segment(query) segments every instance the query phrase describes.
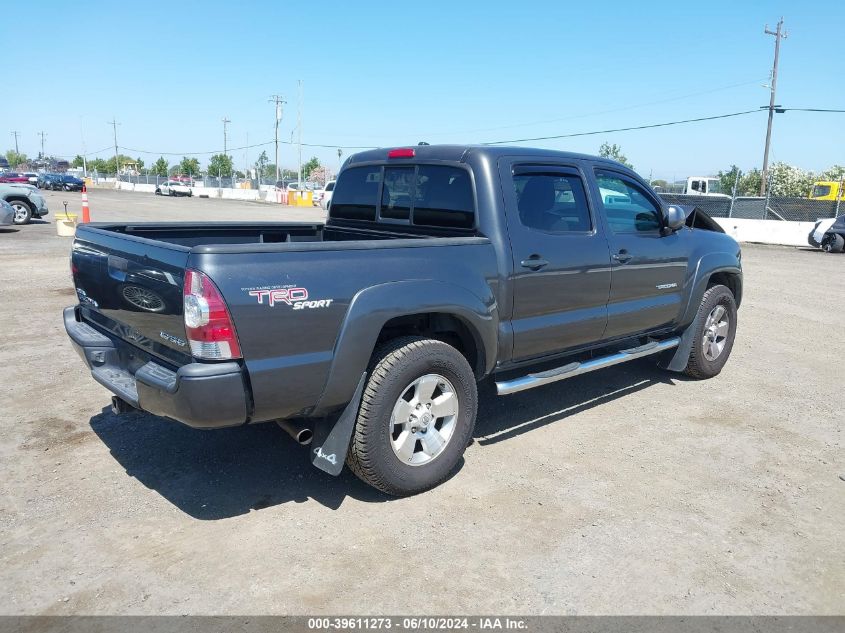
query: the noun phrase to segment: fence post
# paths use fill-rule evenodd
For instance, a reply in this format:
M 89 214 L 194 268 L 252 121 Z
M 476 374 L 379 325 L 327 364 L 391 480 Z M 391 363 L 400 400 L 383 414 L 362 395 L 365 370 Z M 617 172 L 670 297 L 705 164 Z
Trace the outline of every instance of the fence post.
M 732 191 L 731 203 L 729 209 L 728 218 L 731 218 L 735 200 L 736 198 L 736 194 L 738 187 L 739 175 L 739 171 L 738 169 L 735 178 L 735 182 Z
M 845 182 L 845 173 L 840 176 L 839 186 L 836 203 L 834 217 L 838 217 L 839 215 L 840 204 L 842 199 L 843 189 L 843 182 Z
M 771 187 L 772 175 L 770 171 L 767 180 L 766 193 L 764 210 L 763 219 L 767 219 L 769 209 L 769 205 L 771 193 Z

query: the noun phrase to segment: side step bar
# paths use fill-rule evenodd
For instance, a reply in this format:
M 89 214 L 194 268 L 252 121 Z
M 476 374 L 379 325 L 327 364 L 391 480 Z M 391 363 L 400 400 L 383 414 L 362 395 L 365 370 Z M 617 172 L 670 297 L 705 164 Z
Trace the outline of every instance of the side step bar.
M 497 394 L 502 395 L 508 395 L 579 375 L 633 360 L 642 357 L 659 353 L 677 347 L 680 342 L 679 336 L 660 341 L 652 341 L 640 346 L 615 353 L 607 356 L 596 358 L 583 362 L 573 362 L 558 368 L 532 374 L 514 379 L 496 382 Z

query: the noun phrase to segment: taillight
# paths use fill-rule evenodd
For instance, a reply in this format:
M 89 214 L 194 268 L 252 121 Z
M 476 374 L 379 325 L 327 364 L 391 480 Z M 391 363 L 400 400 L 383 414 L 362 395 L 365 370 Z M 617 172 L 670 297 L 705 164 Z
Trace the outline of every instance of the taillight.
M 219 291 L 210 279 L 201 272 L 188 269 L 185 276 L 183 299 L 183 310 L 186 333 L 193 357 L 209 360 L 222 360 L 240 358 L 241 354 L 235 329 L 227 308 Z
M 415 158 L 415 150 L 412 148 L 399 148 L 397 149 L 393 149 L 388 151 L 388 159 L 399 158 Z

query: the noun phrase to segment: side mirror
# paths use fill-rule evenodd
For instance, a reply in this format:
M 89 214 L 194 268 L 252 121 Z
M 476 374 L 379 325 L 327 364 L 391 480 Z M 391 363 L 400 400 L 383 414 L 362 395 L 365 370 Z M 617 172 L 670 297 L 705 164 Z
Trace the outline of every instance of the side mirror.
M 685 225 L 686 221 L 686 213 L 679 207 L 672 205 L 666 209 L 665 219 L 666 219 L 666 227 L 672 231 L 677 231 Z

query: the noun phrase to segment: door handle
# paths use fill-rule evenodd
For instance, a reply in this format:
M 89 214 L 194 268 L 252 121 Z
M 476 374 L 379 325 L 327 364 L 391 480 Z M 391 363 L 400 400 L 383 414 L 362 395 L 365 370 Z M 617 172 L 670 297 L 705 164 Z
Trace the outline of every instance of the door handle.
M 533 271 L 539 270 L 550 263 L 546 260 L 542 259 L 539 255 L 533 255 L 526 259 L 522 260 L 520 263 L 522 267 L 527 268 Z
M 631 260 L 634 257 L 626 250 L 622 248 L 619 252 L 613 255 L 613 259 L 623 264 Z

